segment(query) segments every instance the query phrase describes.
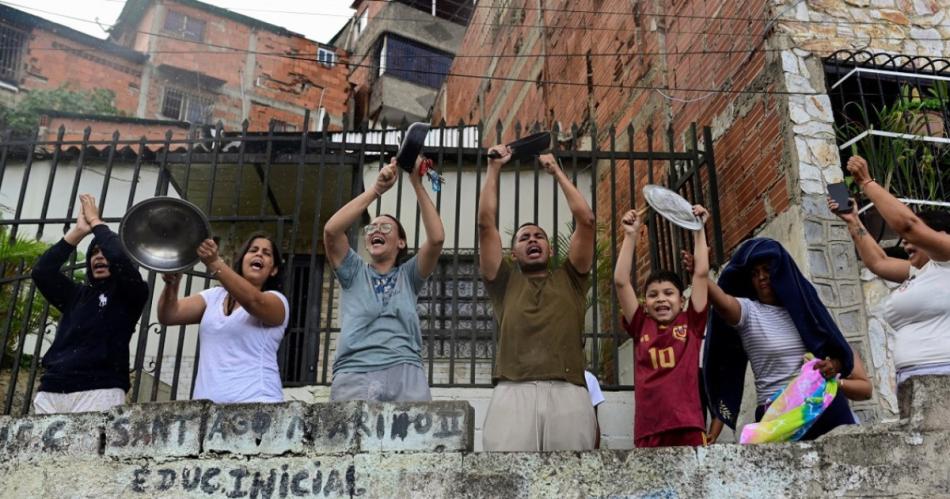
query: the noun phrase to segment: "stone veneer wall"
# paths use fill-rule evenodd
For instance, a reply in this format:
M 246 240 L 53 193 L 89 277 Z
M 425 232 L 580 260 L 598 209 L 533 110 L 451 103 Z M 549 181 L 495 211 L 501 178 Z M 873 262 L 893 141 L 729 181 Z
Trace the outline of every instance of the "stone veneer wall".
M 871 496 L 930 497 L 947 494 L 950 484 L 945 457 L 950 448 L 950 377 L 924 376 L 901 385 L 901 422 L 840 428 L 815 442 L 745 446 L 717 444 L 707 448 L 684 447 L 657 449 L 499 453 L 472 453 L 474 411 L 464 402 L 389 404 L 354 402 L 309 405 L 304 403 L 215 405 L 200 401 L 121 406 L 107 412 L 0 418 L 0 498 L 43 497 L 357 497 L 792 497 Z
M 877 315 L 877 306 L 884 295 L 883 283 L 864 273 L 843 223 L 826 209 L 825 184 L 842 181 L 841 161 L 837 149 L 830 101 L 826 94 L 826 83 L 821 59 L 837 50 L 850 49 L 942 57 L 950 53 L 950 26 L 946 13 L 950 8 L 948 0 L 883 0 L 809 1 L 773 0 L 773 15 L 777 18 L 776 31 L 767 45 L 781 51 L 785 90 L 796 93 L 787 96 L 789 123 L 786 137 L 794 143 L 789 149 L 798 177 L 792 180 L 801 219 L 781 241 L 794 245 L 803 245 L 803 271 L 810 276 L 853 347 L 861 354 L 875 383 L 875 397 L 871 402 L 855 404 L 855 408 L 867 417 L 894 417 L 897 405 L 893 377 L 894 369 L 884 325 Z

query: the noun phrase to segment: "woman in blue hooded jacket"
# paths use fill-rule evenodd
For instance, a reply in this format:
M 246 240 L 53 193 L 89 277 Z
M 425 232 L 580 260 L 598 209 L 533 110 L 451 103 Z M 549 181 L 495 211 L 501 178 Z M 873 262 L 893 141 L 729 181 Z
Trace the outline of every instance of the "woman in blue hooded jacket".
M 828 378 L 840 375 L 850 386 L 843 385 L 837 397 L 802 438 L 810 441 L 838 426 L 855 422 L 846 398 L 866 399 L 870 397 L 871 386 L 862 366 L 819 297 L 813 285 L 803 276 L 792 258 L 779 242 L 765 238 L 755 238 L 747 241 L 740 246 L 716 283 L 709 283 L 709 300 L 713 306 L 704 348 L 704 382 L 711 410 L 716 418 L 734 429 L 739 412 L 747 363 L 751 363 L 757 394 L 756 421 L 760 420 L 768 406 L 769 398 L 788 384 L 800 370 L 804 353 L 812 353 L 820 360 L 816 366 Z M 709 440 L 717 438 L 721 425 L 714 422 Z

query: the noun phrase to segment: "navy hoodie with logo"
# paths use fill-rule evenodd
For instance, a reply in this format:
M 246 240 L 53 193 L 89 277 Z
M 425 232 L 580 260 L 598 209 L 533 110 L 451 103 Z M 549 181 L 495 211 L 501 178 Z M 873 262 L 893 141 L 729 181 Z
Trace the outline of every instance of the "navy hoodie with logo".
M 42 377 L 39 391 L 65 393 L 99 389 L 119 388 L 125 391 L 129 390 L 129 342 L 147 300 L 149 291 L 137 268 L 123 251 L 117 235 L 103 223 L 93 228 L 94 237 L 86 253 L 86 283 L 80 285 L 59 271 L 76 248 L 62 239 L 39 258 L 32 271 L 32 277 L 36 285 L 48 302 L 62 313 L 54 340 L 42 361 L 45 372 Z M 110 277 L 103 279 L 94 279 L 90 262 L 92 250 L 98 246 L 109 263 Z

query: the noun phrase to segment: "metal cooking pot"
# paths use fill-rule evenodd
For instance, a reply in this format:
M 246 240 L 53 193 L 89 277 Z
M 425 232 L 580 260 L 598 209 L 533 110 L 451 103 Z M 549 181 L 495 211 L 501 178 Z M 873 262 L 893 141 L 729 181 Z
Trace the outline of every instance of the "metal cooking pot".
M 536 133 L 523 137 L 506 145 L 511 149 L 512 155 L 511 161 L 526 161 L 550 149 L 551 141 L 551 135 L 549 131 Z M 502 157 L 494 152 L 489 152 L 488 157 L 494 159 Z
M 410 125 L 405 134 L 402 142 L 396 156 L 396 160 L 399 167 L 407 172 L 412 173 L 414 169 L 416 159 L 420 153 L 424 145 L 426 137 L 430 128 L 428 123 L 417 122 Z
M 168 197 L 154 197 L 140 202 L 130 208 L 120 222 L 119 235 L 122 246 L 129 257 L 141 266 L 151 270 L 165 273 L 182 271 L 195 265 L 199 259 L 196 252 L 201 242 L 210 237 L 211 229 L 207 218 L 197 206 L 183 199 Z

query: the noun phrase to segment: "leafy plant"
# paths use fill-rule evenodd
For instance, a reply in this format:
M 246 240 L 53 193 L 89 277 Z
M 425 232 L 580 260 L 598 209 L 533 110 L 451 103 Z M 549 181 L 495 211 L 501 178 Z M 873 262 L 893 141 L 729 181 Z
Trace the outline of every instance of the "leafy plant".
M 936 80 L 927 90 L 928 96 L 922 98 L 916 86 L 906 85 L 901 85 L 900 95 L 897 102 L 894 107 L 894 110 L 899 112 L 918 111 L 930 111 L 943 112 L 947 104 L 950 103 L 950 92 L 946 81 Z
M 38 125 L 40 116 L 44 110 L 50 110 L 80 113 L 112 115 L 122 115 L 114 106 L 115 93 L 106 89 L 97 89 L 89 91 L 73 90 L 67 83 L 55 89 L 40 89 L 30 91 L 12 107 L 0 106 L 0 128 L 12 130 L 13 134 L 20 135 L 27 134 Z
M 886 188 L 901 197 L 931 200 L 940 200 L 941 192 L 947 192 L 950 181 L 950 148 L 937 146 L 905 135 L 915 135 L 921 130 L 926 119 L 921 113 L 909 111 L 911 107 L 920 105 L 910 93 L 905 93 L 891 106 L 872 108 L 871 112 L 855 102 L 849 102 L 843 110 L 851 108 L 860 118 L 856 120 L 851 120 L 838 128 L 839 141 L 844 142 L 868 130 L 878 130 L 902 135 L 896 136 L 869 135 L 852 145 L 852 154 L 862 155 L 868 162 L 870 173 Z M 941 89 L 930 89 L 934 92 L 946 92 L 945 84 Z
M 27 335 L 36 334 L 46 326 L 42 314 L 47 302 L 39 291 L 35 291 L 31 307 L 29 301 L 29 288 L 25 278 L 21 281 L 19 292 L 13 297 L 13 284 L 4 285 L 0 293 L 0 329 L 0 338 L 7 330 L 9 333 L 2 352 L 3 361 L 1 367 L 10 366 L 19 346 L 20 333 L 26 328 Z M 35 262 L 50 246 L 44 242 L 19 236 L 13 238 L 9 237 L 6 227 L 0 226 L 0 266 L 3 270 L 2 278 L 16 278 L 19 272 L 28 273 Z M 60 316 L 59 311 L 50 306 L 47 320 L 57 321 Z M 73 279 L 84 279 L 83 273 L 77 273 Z M 24 353 L 23 358 L 28 361 L 31 355 Z M 85 260 L 82 255 L 78 255 L 81 261 Z

